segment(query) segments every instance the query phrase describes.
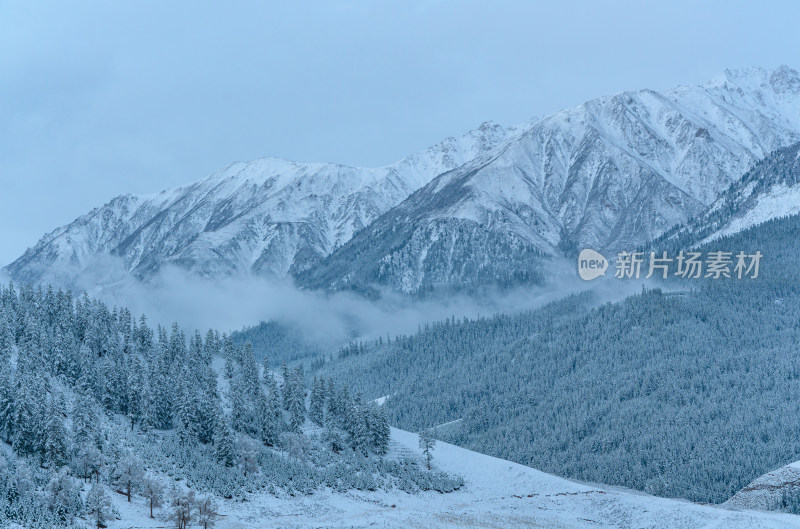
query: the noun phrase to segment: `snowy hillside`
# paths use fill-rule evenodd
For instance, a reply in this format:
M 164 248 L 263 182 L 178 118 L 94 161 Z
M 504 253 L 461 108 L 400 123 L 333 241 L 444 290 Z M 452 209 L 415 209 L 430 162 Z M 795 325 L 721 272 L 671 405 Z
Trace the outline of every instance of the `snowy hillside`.
M 774 510 L 780 508 L 794 507 L 796 513 L 800 502 L 800 461 L 796 461 L 761 476 L 733 496 L 724 505 L 731 508 L 744 509 Z
M 800 143 L 796 143 L 772 153 L 724 191 L 716 201 L 685 225 L 676 228 L 666 233 L 653 244 L 657 245 L 665 243 L 684 247 L 695 244 L 699 245 L 708 243 L 726 236 L 730 236 L 773 219 L 794 215 L 800 213 Z
M 111 256 L 120 258 L 124 268 L 140 278 L 150 277 L 165 265 L 174 265 L 202 276 L 213 276 L 245 273 L 282 278 L 289 273 L 306 269 L 350 239 L 352 235 L 436 176 L 492 149 L 517 130 L 485 122 L 481 127 L 458 138 L 451 138 L 389 166 L 372 169 L 321 163 L 301 163 L 267 157 L 250 163 L 237 162 L 196 183 L 148 196 L 127 195 L 121 196 L 47 235 L 6 269 L 14 278 L 30 281 L 53 281 L 67 285 L 77 274 Z
M 634 248 L 704 210 L 720 193 L 767 153 L 800 139 L 800 74 L 783 66 L 775 70 L 753 69 L 730 71 L 702 86 L 683 86 L 661 93 L 645 89 L 597 99 L 547 117 L 491 154 L 476 159 L 437 178 L 383 216 L 315 268 L 300 276 L 301 283 L 311 287 L 342 288 L 377 282 L 407 292 L 479 281 L 484 277 L 510 278 L 516 274 L 531 275 L 531 262 L 538 251 L 551 256 L 585 247 L 614 250 Z
M 628 490 L 576 483 L 549 475 L 521 465 L 483 455 L 444 443 L 437 443 L 433 460 L 442 470 L 462 475 L 466 483 L 462 490 L 447 494 L 431 493 L 410 494 L 394 491 L 355 492 L 342 494 L 327 491 L 307 496 L 249 495 L 246 502 L 225 501 L 220 503 L 218 529 L 231 529 L 279 527 L 292 528 L 365 528 L 369 527 L 442 528 L 584 528 L 632 528 L 639 527 L 680 529 L 712 526 L 743 529 L 800 527 L 800 518 L 794 515 L 736 510 L 655 497 Z M 129 505 L 123 496 L 115 495 L 115 504 L 125 522 L 110 523 L 109 528 L 155 528 L 164 526 L 164 520 L 147 518 L 148 508 L 141 497 Z M 419 457 L 416 434 L 393 429 L 389 457 L 410 454 Z

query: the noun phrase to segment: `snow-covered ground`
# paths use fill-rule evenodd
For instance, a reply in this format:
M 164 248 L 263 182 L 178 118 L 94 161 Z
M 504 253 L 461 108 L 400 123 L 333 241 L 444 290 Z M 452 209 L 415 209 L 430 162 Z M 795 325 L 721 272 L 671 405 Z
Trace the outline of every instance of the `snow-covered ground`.
M 758 198 L 756 204 L 740 214 L 735 216 L 723 227 L 703 240 L 700 245 L 711 242 L 724 236 L 736 234 L 746 229 L 776 218 L 794 215 L 800 213 L 800 188 L 783 184 L 778 184 Z
M 434 462 L 440 469 L 464 476 L 466 483 L 462 490 L 448 494 L 431 493 L 409 494 L 393 491 L 334 493 L 327 491 L 300 497 L 254 495 L 245 502 L 226 501 L 220 504 L 219 529 L 295 528 L 493 528 L 594 528 L 603 527 L 636 528 L 740 528 L 744 529 L 800 527 L 800 517 L 793 515 L 731 509 L 657 497 L 624 489 L 578 483 L 552 476 L 524 466 L 439 442 L 434 450 Z M 137 498 L 129 505 L 123 496 L 113 494 L 122 519 L 109 525 L 111 529 L 169 527 L 171 523 L 161 519 L 150 520 L 143 498 Z M 390 455 L 419 454 L 416 434 L 393 429 Z
M 780 502 L 784 492 L 797 490 L 800 485 L 800 461 L 796 461 L 767 473 L 754 480 L 725 503 L 728 507 L 747 509 L 770 509 Z

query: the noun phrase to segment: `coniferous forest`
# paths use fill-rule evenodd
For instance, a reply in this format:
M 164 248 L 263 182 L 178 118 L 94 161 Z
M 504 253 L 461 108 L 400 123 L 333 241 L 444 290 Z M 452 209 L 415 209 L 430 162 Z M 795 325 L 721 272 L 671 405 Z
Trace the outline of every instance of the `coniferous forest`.
M 390 423 L 414 431 L 438 425 L 441 439 L 559 475 L 589 481 L 622 485 L 657 494 L 706 502 L 723 502 L 759 475 L 797 459 L 800 443 L 800 256 L 796 243 L 800 235 L 800 217 L 778 219 L 709 244 L 705 250 L 761 251 L 764 255 L 758 279 L 697 281 L 672 279 L 623 301 L 605 304 L 594 294 L 575 295 L 532 312 L 467 321 L 454 320 L 428 325 L 415 335 L 346 346 L 319 368 L 319 373 L 345 380 L 369 398 L 385 397 Z
M 109 494 L 142 495 L 151 506 L 183 528 L 215 517 L 214 497 L 244 499 L 248 493 L 309 494 L 322 486 L 338 491 L 387 489 L 452 491 L 461 486 L 461 479 L 426 468 L 416 460 L 384 457 L 389 443 L 389 425 L 383 409 L 333 379 L 307 378 L 302 364 L 270 366 L 267 356 L 258 365 L 252 349 L 214 331 L 187 334 L 177 326 L 151 328 L 144 317 L 136 319 L 125 308 L 111 308 L 99 301 L 60 290 L 11 284 L 0 289 L 0 526 L 12 522 L 31 527 L 82 525 L 87 519 L 97 528 L 116 515 Z

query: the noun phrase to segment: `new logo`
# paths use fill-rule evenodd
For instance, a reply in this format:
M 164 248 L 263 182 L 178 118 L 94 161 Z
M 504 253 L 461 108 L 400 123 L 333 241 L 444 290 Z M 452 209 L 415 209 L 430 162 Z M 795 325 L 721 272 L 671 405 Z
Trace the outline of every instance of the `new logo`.
M 608 261 L 602 254 L 590 249 L 585 249 L 580 252 L 578 259 L 578 268 L 579 276 L 584 280 L 591 280 L 604 275 L 608 267 Z

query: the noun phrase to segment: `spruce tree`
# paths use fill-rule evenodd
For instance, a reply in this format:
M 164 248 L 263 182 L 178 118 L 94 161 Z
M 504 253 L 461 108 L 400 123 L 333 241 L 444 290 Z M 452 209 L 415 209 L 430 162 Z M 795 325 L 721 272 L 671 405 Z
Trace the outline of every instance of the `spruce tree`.
M 419 438 L 418 443 L 419 447 L 425 458 L 428 470 L 432 469 L 431 468 L 432 453 L 435 447 L 436 441 L 435 436 L 436 434 L 435 429 L 424 429 L 418 433 Z
M 216 415 L 216 425 L 214 435 L 214 449 L 216 460 L 228 467 L 235 465 L 236 457 L 235 436 L 229 425 L 221 408 L 217 408 Z
M 312 384 L 312 389 L 309 408 L 309 419 L 319 426 L 324 426 L 324 414 L 325 400 L 324 395 L 325 391 L 324 387 L 324 383 L 322 379 L 317 379 L 315 375 Z
M 66 414 L 62 404 L 53 396 L 47 410 L 47 420 L 45 430 L 45 436 L 44 455 L 52 466 L 59 467 L 67 464 L 67 433 L 64 424 L 64 418 Z

